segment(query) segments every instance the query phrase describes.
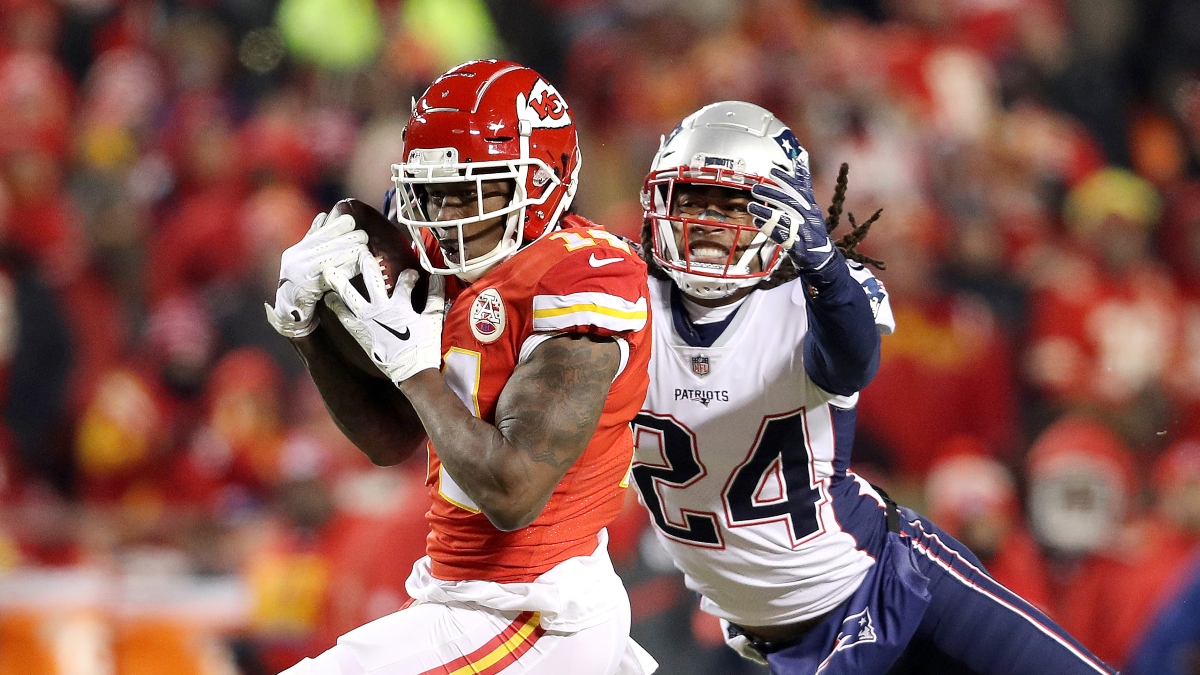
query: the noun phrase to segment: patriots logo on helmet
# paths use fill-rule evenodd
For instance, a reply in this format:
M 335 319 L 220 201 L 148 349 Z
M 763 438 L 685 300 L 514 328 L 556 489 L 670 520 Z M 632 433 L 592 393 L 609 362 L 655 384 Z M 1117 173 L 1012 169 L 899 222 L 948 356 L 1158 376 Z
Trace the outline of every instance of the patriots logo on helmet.
M 679 124 L 663 139 L 662 144 L 664 146 L 668 145 L 683 129 L 682 124 Z
M 780 147 L 789 159 L 794 163 L 801 157 L 802 151 L 802 147 L 794 133 L 789 129 L 785 127 L 779 134 L 772 138 Z
M 872 276 L 863 281 L 861 285 L 869 299 L 870 305 L 874 316 L 877 316 L 880 308 L 887 295 L 886 289 L 880 281 Z

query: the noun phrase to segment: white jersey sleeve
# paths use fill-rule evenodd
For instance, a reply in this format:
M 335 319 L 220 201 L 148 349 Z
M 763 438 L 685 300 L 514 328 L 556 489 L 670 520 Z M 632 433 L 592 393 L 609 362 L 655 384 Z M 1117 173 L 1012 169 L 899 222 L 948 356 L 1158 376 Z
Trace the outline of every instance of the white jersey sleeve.
M 870 300 L 871 307 L 875 318 L 876 325 L 881 335 L 891 335 L 896 328 L 895 321 L 890 303 L 890 296 L 882 282 L 867 267 L 855 262 L 847 261 L 851 276 L 860 284 Z

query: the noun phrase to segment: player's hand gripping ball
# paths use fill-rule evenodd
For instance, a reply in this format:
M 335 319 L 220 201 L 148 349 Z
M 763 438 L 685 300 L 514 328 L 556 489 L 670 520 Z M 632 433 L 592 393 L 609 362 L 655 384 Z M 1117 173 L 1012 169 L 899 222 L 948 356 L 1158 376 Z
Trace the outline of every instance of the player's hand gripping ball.
M 378 263 L 388 290 L 393 290 L 401 272 L 407 269 L 416 270 L 418 277 L 412 292 L 411 301 L 414 311 L 419 312 L 424 309 L 429 286 L 429 274 L 422 268 L 406 232 L 370 205 L 357 199 L 347 199 L 337 202 L 330 213 L 330 219 L 345 213 L 353 218 L 356 229 L 366 233 L 368 249 Z M 388 377 L 374 364 L 353 336 L 344 327 L 327 301 L 317 304 L 316 314 L 322 331 L 327 335 L 344 358 L 364 372 L 381 379 Z M 349 280 L 353 288 L 364 297 L 369 294 L 360 269 Z
M 283 252 L 274 306 L 265 304 L 267 320 L 278 333 L 289 338 L 301 338 L 310 334 L 318 327 L 314 313 L 323 295 L 329 289 L 321 274 L 326 267 L 341 268 L 352 274 L 356 273 L 360 255 L 367 242 L 367 233 L 355 230 L 353 217 L 321 213 L 314 219 L 310 228 L 301 240 Z
M 347 275 L 336 267 L 323 270 L 323 276 L 333 292 L 325 297 L 326 303 L 379 370 L 397 385 L 422 370 L 439 368 L 441 364 L 441 340 L 445 306 L 444 299 L 445 278 L 431 278 L 424 309 L 418 313 L 412 308 L 411 296 L 419 275 L 414 269 L 406 269 L 401 272 L 393 289 L 387 289 L 382 272 L 372 265 L 373 260 L 369 251 L 363 250 L 361 266 L 368 294 L 363 295 L 353 288 Z

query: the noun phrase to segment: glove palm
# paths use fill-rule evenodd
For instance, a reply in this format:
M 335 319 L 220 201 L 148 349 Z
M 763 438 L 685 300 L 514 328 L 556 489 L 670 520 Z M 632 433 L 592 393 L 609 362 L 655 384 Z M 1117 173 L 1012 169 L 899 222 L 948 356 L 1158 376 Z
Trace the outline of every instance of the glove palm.
M 324 269 L 334 267 L 349 276 L 357 273 L 361 253 L 367 250 L 367 233 L 356 229 L 353 217 L 348 214 L 329 220 L 327 214 L 321 213 L 314 220 L 310 228 L 301 241 L 285 250 L 281 257 L 281 266 L 275 306 L 265 305 L 267 319 L 279 334 L 292 339 L 310 335 L 318 326 L 314 315 L 316 303 L 329 288 L 322 275 Z

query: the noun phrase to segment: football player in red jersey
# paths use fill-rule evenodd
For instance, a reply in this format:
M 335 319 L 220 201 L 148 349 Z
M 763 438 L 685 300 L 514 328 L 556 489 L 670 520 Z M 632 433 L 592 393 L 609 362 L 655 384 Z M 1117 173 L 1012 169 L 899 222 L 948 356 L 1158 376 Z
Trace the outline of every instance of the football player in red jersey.
M 438 78 L 415 104 L 384 211 L 412 232 L 424 268 L 433 273 L 426 307 L 419 314 L 410 303 L 417 272 L 405 270 L 391 289 L 348 216 L 318 221 L 306 237 L 283 255 L 279 295 L 267 318 L 297 346 L 331 413 L 349 438 L 377 464 L 391 466 L 427 446 L 431 509 L 427 556 L 415 565 L 406 587 L 416 604 L 343 635 L 335 647 L 288 670 L 289 674 L 546 673 L 642 673 L 654 670 L 653 660 L 628 639 L 629 601 L 607 557 L 605 527 L 621 510 L 632 451 L 631 422 L 646 395 L 649 346 L 646 267 L 625 242 L 567 211 L 577 185 L 580 158 L 571 111 L 557 91 L 538 74 L 517 64 L 494 60 L 466 63 Z M 388 380 L 377 379 L 351 367 L 317 326 L 313 308 L 321 297 Z M 349 282 L 361 271 L 368 291 L 364 298 Z

